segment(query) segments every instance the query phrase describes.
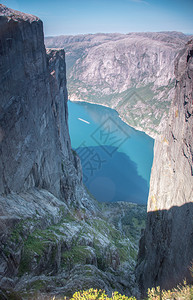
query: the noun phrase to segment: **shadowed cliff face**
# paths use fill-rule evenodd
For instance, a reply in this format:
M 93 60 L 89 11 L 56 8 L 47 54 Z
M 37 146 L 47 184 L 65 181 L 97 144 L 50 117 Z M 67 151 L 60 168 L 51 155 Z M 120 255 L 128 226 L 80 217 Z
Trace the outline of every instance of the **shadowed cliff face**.
M 154 159 L 151 177 L 149 198 L 148 201 L 148 217 L 145 232 L 141 240 L 141 249 L 139 253 L 137 272 L 138 281 L 142 292 L 146 291 L 148 287 L 160 285 L 163 288 L 170 288 L 187 278 L 190 282 L 191 278 L 189 270 L 193 256 L 193 245 L 192 241 L 193 231 L 192 215 L 193 187 L 193 86 L 193 45 L 191 41 L 179 54 L 175 63 L 176 91 L 175 97 L 170 109 L 169 118 L 167 128 L 159 140 L 155 141 Z
M 147 218 L 146 229 L 144 234 L 140 241 L 140 249 L 138 255 L 137 280 L 143 296 L 146 293 L 148 288 L 159 286 L 163 289 L 170 289 L 177 286 L 177 284 L 182 283 L 185 278 L 189 284 L 193 282 L 190 269 L 192 267 L 193 251 L 193 226 L 192 222 L 193 208 L 193 203 L 188 203 L 181 206 L 175 206 L 168 210 L 161 210 L 149 212 Z

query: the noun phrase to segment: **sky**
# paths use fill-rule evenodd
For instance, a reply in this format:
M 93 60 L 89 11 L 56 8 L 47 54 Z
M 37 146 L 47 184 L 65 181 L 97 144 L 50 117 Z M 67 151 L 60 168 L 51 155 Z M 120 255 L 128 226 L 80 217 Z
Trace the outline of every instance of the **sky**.
M 11 8 L 38 16 L 44 22 L 44 30 L 45 36 L 50 36 L 93 33 L 109 33 L 120 32 L 118 33 L 157 31 L 180 31 L 189 34 L 193 34 L 193 0 L 51 0 L 2 0 L 1 3 Z

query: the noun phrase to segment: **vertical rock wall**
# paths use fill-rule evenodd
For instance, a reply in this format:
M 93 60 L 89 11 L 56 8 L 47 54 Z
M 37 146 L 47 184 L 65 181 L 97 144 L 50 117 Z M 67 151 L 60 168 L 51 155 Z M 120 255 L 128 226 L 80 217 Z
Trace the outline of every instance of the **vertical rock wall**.
M 69 191 L 69 185 L 75 186 L 76 182 L 81 183 L 81 174 L 74 166 L 78 166 L 78 160 L 72 154 L 67 122 L 68 115 L 67 106 L 66 73 L 65 58 L 65 54 L 63 50 L 48 50 L 47 56 L 44 43 L 42 22 L 36 17 L 11 10 L 0 4 L 0 194 L 7 194 L 11 192 L 18 192 L 26 190 L 32 187 L 44 188 L 51 192 L 56 196 L 68 201 L 74 197 Z
M 186 47 L 179 54 L 176 60 L 175 66 L 176 88 L 175 98 L 171 106 L 167 128 L 160 140 L 155 142 L 154 159 L 151 177 L 149 198 L 148 201 L 148 215 L 146 227 L 143 237 L 141 239 L 137 270 L 137 278 L 142 292 L 146 291 L 148 287 L 157 286 L 164 288 L 170 288 L 181 282 L 186 278 L 189 282 L 192 280 L 190 269 L 193 259 L 193 153 L 193 43 L 189 42 Z

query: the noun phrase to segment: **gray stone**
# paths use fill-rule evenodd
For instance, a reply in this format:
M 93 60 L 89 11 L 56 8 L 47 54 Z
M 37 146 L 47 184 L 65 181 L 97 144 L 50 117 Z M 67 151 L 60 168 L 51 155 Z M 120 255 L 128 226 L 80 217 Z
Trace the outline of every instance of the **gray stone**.
M 184 281 L 184 279 L 192 283 L 192 278 L 190 270 L 193 258 L 193 244 L 192 240 L 193 232 L 193 225 L 192 221 L 193 209 L 193 150 L 193 140 L 192 136 L 193 132 L 193 45 L 191 41 L 179 54 L 176 60 L 175 67 L 176 84 L 175 97 L 170 109 L 167 127 L 162 136 L 155 142 L 154 159 L 152 170 L 148 203 L 148 214 L 146 228 L 140 244 L 140 248 L 137 271 L 138 282 L 143 293 L 150 287 L 158 285 L 165 289 L 169 289 Z
M 108 34 L 96 34 L 72 36 L 46 37 L 45 42 L 47 47 L 62 47 L 65 49 L 67 58 L 67 68 L 69 99 L 76 101 L 85 101 L 100 104 L 114 108 L 125 122 L 134 127 L 145 132 L 154 137 L 164 129 L 169 108 L 174 95 L 174 85 L 175 81 L 174 72 L 174 61 L 180 49 L 183 48 L 188 39 L 187 35 L 177 32 L 165 32 L 153 33 Z
M 45 49 L 44 44 L 42 23 L 38 18 L 9 9 L 0 3 L 0 179 L 0 290 L 0 298 L 10 299 L 11 295 L 15 299 L 27 298 L 36 299 L 62 293 L 70 295 L 78 289 L 97 287 L 105 288 L 109 294 L 115 289 L 129 294 L 135 289 L 134 275 L 135 258 L 129 253 L 136 253 L 139 234 L 139 227 L 135 231 L 136 240 L 130 242 L 130 234 L 122 234 L 103 213 L 101 205 L 87 193 L 82 182 L 82 171 L 79 157 L 71 148 L 68 127 L 68 122 L 65 53 L 60 49 Z M 114 210 L 110 208 L 111 216 Z

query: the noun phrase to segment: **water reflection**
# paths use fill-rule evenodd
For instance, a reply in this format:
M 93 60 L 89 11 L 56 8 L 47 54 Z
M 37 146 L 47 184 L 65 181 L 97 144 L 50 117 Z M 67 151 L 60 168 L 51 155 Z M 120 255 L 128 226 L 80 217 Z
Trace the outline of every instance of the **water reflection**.
M 140 203 L 146 203 L 147 199 L 151 169 L 153 158 L 153 150 L 154 140 L 145 134 L 134 129 L 123 122 L 119 117 L 117 112 L 111 109 L 102 106 L 85 103 L 75 103 L 69 102 L 69 125 L 72 147 L 77 150 L 82 162 L 84 174 L 85 183 L 96 196 L 98 198 L 108 201 L 128 201 Z M 95 173 L 91 163 L 94 163 Z M 85 119 L 86 122 L 80 121 Z M 97 164 L 100 166 L 99 170 Z M 105 159 L 105 165 L 103 161 Z

